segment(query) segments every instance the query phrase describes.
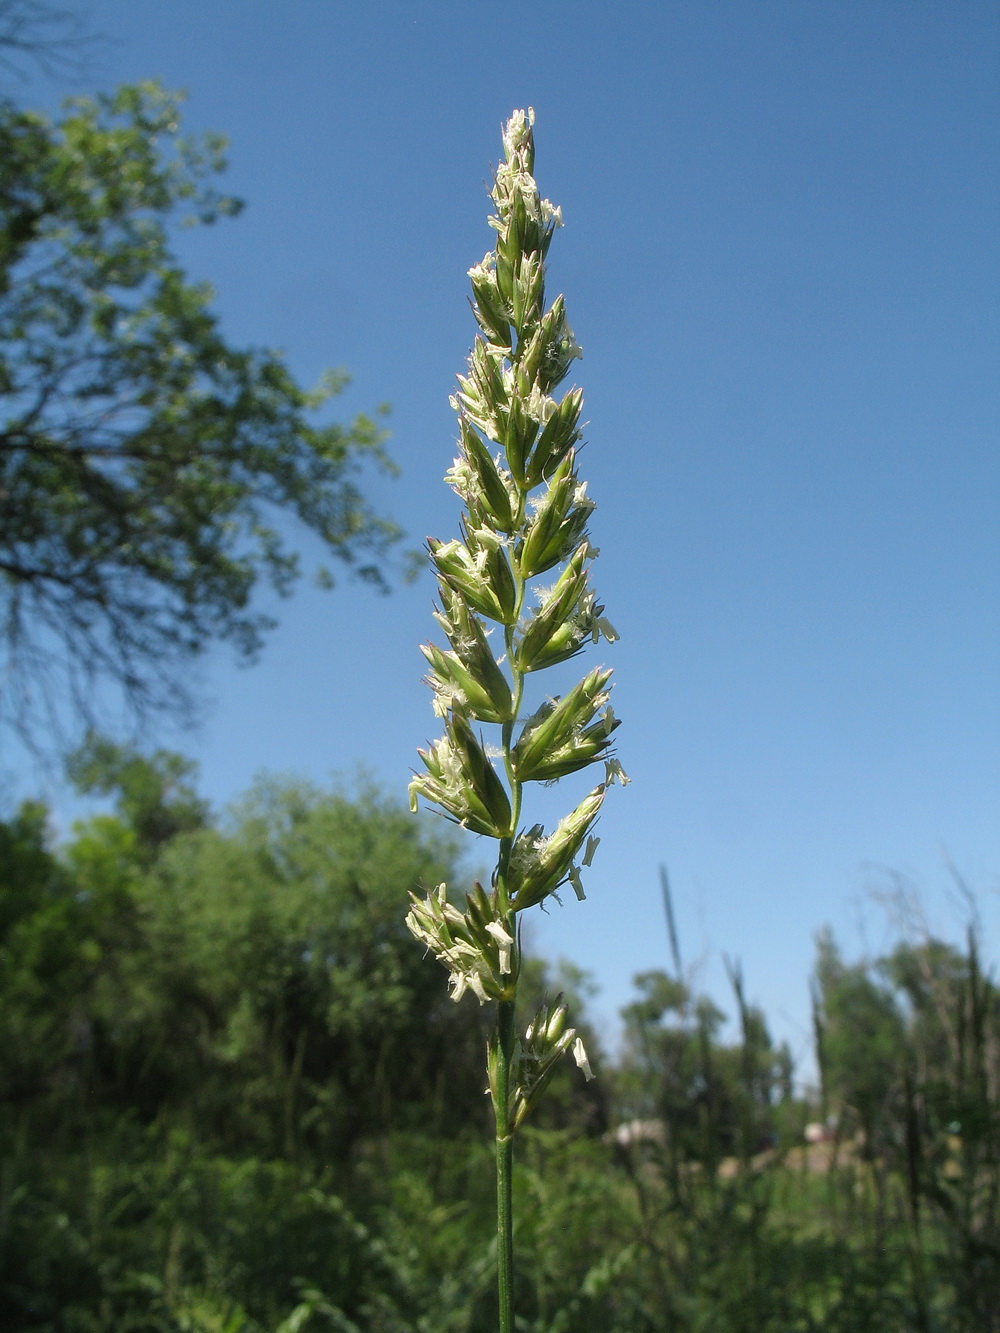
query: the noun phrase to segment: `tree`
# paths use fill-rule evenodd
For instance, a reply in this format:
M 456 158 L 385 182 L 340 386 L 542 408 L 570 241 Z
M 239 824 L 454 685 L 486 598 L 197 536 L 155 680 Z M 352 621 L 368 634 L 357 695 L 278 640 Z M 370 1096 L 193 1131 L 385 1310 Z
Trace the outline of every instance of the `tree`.
M 356 1139 L 399 1128 L 454 1135 L 487 1124 L 479 1057 L 487 1033 L 478 1009 L 451 1005 L 399 916 L 399 899 L 409 888 L 458 877 L 456 842 L 450 832 L 418 822 L 368 784 L 353 793 L 323 792 L 292 780 L 262 779 L 219 828 L 192 786 L 194 764 L 164 750 L 148 756 L 93 736 L 69 763 L 77 787 L 115 796 L 117 810 L 76 823 L 70 840 L 54 851 L 48 844 L 45 807 L 29 803 L 0 828 L 0 1141 L 6 1112 L 25 1106 L 38 1141 L 123 1117 L 133 1123 L 196 1126 L 199 1139 L 266 1155 L 306 1151 L 333 1161 Z
M 909 909 L 910 934 L 885 957 L 846 965 L 829 931 L 819 935 L 815 994 L 817 1042 L 824 1093 L 847 1131 L 860 1130 L 862 1150 L 876 1188 L 875 1238 L 880 1246 L 892 1227 L 903 1229 L 919 1279 L 914 1291 L 925 1312 L 916 1327 L 931 1327 L 927 1307 L 947 1292 L 948 1328 L 1000 1331 L 1000 993 L 992 976 L 983 970 L 976 924 L 969 925 L 965 951 L 929 935 L 917 909 L 900 897 L 898 905 Z
M 817 1036 L 817 1050 L 824 1098 L 836 1113 L 843 1132 L 862 1132 L 864 1152 L 873 1160 L 892 1137 L 898 1118 L 902 1085 L 901 1064 L 905 1032 L 904 1023 L 892 991 L 867 964 L 845 964 L 832 934 L 827 929 L 818 934 L 814 1018 Z
M 316 424 L 313 413 L 342 387 L 344 379 L 330 373 L 314 393 L 300 388 L 279 354 L 230 347 L 209 307 L 210 290 L 187 279 L 171 250 L 168 224 L 178 217 L 206 224 L 239 211 L 239 203 L 213 189 L 212 179 L 224 166 L 222 138 L 185 139 L 179 132 L 179 99 L 151 83 L 71 102 L 57 124 L 0 102 L 0 672 L 0 718 L 30 739 L 59 723 L 67 701 L 84 721 L 93 720 L 96 683 L 112 681 L 133 713 L 191 705 L 183 668 L 212 638 L 228 639 L 243 658 L 253 658 L 271 622 L 250 604 L 261 578 L 287 594 L 300 571 L 279 515 L 288 512 L 319 537 L 328 552 L 377 584 L 383 581 L 384 557 L 398 529 L 372 512 L 357 486 L 356 472 L 365 459 L 391 471 L 380 426 L 360 415 L 348 425 Z
M 165 1004 L 158 1019 L 166 1033 L 159 1070 L 148 1061 L 149 1042 L 136 1033 L 137 1066 L 162 1082 L 156 1095 L 195 1107 L 200 1131 L 238 1144 L 259 1143 L 268 1152 L 292 1151 L 303 1145 L 336 1158 L 356 1139 L 394 1127 L 456 1133 L 469 1126 L 483 1129 L 488 1111 L 479 1064 L 486 1033 L 479 1009 L 452 1006 L 399 917 L 399 900 L 405 890 L 458 878 L 456 841 L 449 832 L 419 824 L 371 786 L 352 796 L 278 779 L 262 779 L 222 827 L 173 839 L 140 889 L 150 949 Z M 144 1093 L 138 1076 L 129 1083 L 132 1098 Z M 178 1047 L 184 1048 L 185 1071 L 177 1070 Z
M 171 751 L 160 750 L 148 756 L 133 747 L 120 745 L 92 731 L 81 747 L 67 757 L 66 774 L 80 794 L 116 795 L 118 813 L 125 826 L 134 833 L 137 855 L 144 864 L 151 864 L 162 847 L 178 835 L 200 829 L 208 823 L 208 806 L 187 780 L 197 773 L 197 763 Z
M 88 1102 L 98 1019 L 96 997 L 101 995 L 107 1008 L 117 1007 L 119 961 L 136 942 L 136 922 L 131 890 L 137 868 L 131 832 L 119 821 L 105 817 L 79 833 L 70 856 L 61 857 L 48 846 L 47 810 L 37 802 L 25 802 L 10 822 L 0 822 L 0 1123 L 6 1136 L 20 1121 L 21 1132 L 50 1130 L 53 1123 L 65 1123 Z
M 780 1108 L 791 1102 L 791 1057 L 785 1045 L 775 1050 L 762 1010 L 746 1001 L 741 970 L 738 964 L 729 967 L 740 1020 L 741 1042 L 730 1045 L 720 1042 L 719 1033 L 726 1016 L 707 995 L 695 995 L 687 983 L 658 969 L 634 977 L 638 998 L 622 1010 L 625 1042 L 620 1081 L 621 1106 L 628 1115 L 660 1120 L 666 1143 L 664 1158 L 676 1178 L 682 1163 L 698 1162 L 716 1168 L 724 1156 L 740 1156 L 745 1162 L 776 1141 Z

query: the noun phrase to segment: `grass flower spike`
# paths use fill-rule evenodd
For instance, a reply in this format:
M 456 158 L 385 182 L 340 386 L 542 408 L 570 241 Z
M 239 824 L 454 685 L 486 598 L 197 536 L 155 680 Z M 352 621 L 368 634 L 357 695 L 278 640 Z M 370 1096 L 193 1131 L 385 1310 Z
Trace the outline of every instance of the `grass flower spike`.
M 515 111 L 503 130 L 504 158 L 496 170 L 493 190 L 495 249 L 469 271 L 479 332 L 451 403 L 459 418 L 458 456 L 444 478 L 464 503 L 460 538 L 427 543 L 438 581 L 440 604 L 435 616 L 449 646 L 423 645 L 436 714 L 444 721 L 444 736 L 420 752 L 423 768 L 409 784 L 413 809 L 421 797 L 459 825 L 499 843 L 489 893 L 478 882 L 457 907 L 442 884 L 422 898 L 413 894 L 406 925 L 448 970 L 454 1000 L 468 992 L 496 1007 L 496 1025 L 488 1047 L 489 1087 L 497 1123 L 499 1333 L 513 1333 L 511 1177 L 513 1133 L 524 1121 L 562 1056 L 570 1053 L 586 1078 L 593 1077 L 586 1051 L 558 999 L 542 1007 L 519 1037 L 514 1018 L 520 962 L 517 914 L 569 886 L 583 899 L 581 870 L 589 865 L 599 839 L 591 834 L 610 784 L 628 781 L 614 754 L 613 737 L 619 723 L 610 704 L 610 670 L 594 667 L 567 694 L 527 703 L 524 690 L 539 672 L 570 660 L 591 643 L 618 638 L 590 584 L 593 550 L 587 528 L 595 506 L 577 472 L 583 394 L 576 387 L 554 396 L 581 352 L 568 322 L 562 296 L 545 306 L 545 260 L 562 211 L 540 196 L 534 178 L 533 111 Z M 548 835 L 541 824 L 523 828 L 522 807 L 527 783 L 556 781 L 595 764 L 603 767 L 603 778 Z M 494 728 L 494 739 L 484 737 L 481 724 Z

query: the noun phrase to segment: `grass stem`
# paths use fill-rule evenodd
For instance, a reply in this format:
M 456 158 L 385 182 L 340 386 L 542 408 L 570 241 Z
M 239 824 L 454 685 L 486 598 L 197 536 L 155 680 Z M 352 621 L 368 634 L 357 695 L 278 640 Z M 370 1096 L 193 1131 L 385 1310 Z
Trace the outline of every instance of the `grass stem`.
M 509 1077 L 515 1037 L 514 1016 L 515 1005 L 513 1000 L 503 1000 L 498 1003 L 496 1040 L 498 1055 L 494 1108 L 496 1121 L 497 1235 L 498 1298 L 499 1302 L 499 1333 L 514 1333 L 513 1254 L 513 1205 L 512 1198 L 513 1140 L 510 1120 Z

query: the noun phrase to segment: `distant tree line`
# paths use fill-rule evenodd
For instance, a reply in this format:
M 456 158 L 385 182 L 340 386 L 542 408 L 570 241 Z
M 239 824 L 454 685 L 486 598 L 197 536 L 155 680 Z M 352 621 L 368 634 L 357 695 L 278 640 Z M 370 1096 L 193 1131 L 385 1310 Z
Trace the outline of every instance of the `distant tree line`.
M 479 1063 L 487 1014 L 470 995 L 456 1005 L 402 922 L 407 888 L 446 882 L 458 891 L 470 877 L 444 824 L 420 822 L 371 786 L 332 791 L 264 778 L 224 817 L 214 817 L 196 789 L 192 764 L 163 750 L 147 755 L 92 734 L 68 763 L 77 788 L 113 802 L 54 846 L 43 806 L 29 801 L 0 825 L 0 1307 L 11 1330 L 124 1329 L 252 1333 L 299 1329 L 489 1330 L 492 1318 L 492 1175 L 482 1142 L 488 1110 Z M 618 1055 L 594 1054 L 601 1077 L 587 1085 L 567 1067 L 527 1141 L 518 1175 L 520 1301 L 532 1330 L 835 1330 L 996 1330 L 1000 1305 L 1000 997 L 972 930 L 965 949 L 912 936 L 872 963 L 845 963 L 830 935 L 821 935 L 814 984 L 820 1089 L 796 1092 L 792 1063 L 731 965 L 738 1040 L 723 1039 L 723 1012 L 674 967 L 638 976 Z M 527 1004 L 567 989 L 582 1012 L 587 978 L 532 960 Z

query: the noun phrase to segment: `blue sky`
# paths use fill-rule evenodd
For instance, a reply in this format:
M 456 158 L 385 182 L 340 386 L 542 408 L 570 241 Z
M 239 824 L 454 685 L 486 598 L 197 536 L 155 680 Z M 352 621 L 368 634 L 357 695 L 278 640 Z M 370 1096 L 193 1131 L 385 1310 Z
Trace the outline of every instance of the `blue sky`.
M 748 991 L 799 1055 L 807 1048 L 814 931 L 830 922 L 851 954 L 886 942 L 885 913 L 867 897 L 898 870 L 920 887 L 932 926 L 948 935 L 960 928 L 947 861 L 976 889 L 993 958 L 1000 942 L 1000 585 L 997 270 L 1000 13 L 994 4 L 762 1 L 614 5 L 577 0 L 509 4 L 226 0 L 109 0 L 89 6 L 90 23 L 110 37 L 74 90 L 36 77 L 14 91 L 25 103 L 52 107 L 60 95 L 151 76 L 188 91 L 187 127 L 222 129 L 231 139 L 228 188 L 248 201 L 240 219 L 177 237 L 188 271 L 213 282 L 224 327 L 232 341 L 282 347 L 301 380 L 340 364 L 354 376 L 338 414 L 389 404 L 399 482 L 371 481 L 370 490 L 418 542 L 455 534 L 459 505 L 440 478 L 455 452 L 449 396 L 473 336 L 465 270 L 490 247 L 485 182 L 499 152 L 499 125 L 515 106 L 535 106 L 538 183 L 566 216 L 550 254 L 549 290 L 562 291 L 585 358 L 577 366 L 590 424 L 581 470 L 596 501 L 597 585 L 623 640 L 602 655 L 616 669 L 621 758 L 635 781 L 608 801 L 586 903 L 535 915 L 536 947 L 590 968 L 601 988 L 594 1011 L 610 1023 L 636 972 L 668 962 L 656 866 L 670 867 L 684 957 L 728 1010 L 722 953 L 742 959 Z M 199 732 L 158 737 L 200 760 L 204 792 L 221 808 L 265 768 L 325 779 L 363 764 L 402 799 L 417 746 L 436 734 L 417 644 L 433 632 L 428 576 L 384 599 L 344 582 L 331 595 L 305 588 L 279 610 L 281 622 L 258 667 L 238 671 L 224 651 L 212 654 L 203 678 L 210 704 Z M 73 805 L 9 748 L 2 762 L 21 792 L 46 788 L 64 819 Z M 569 809 L 574 789 L 544 794 L 545 814 Z

